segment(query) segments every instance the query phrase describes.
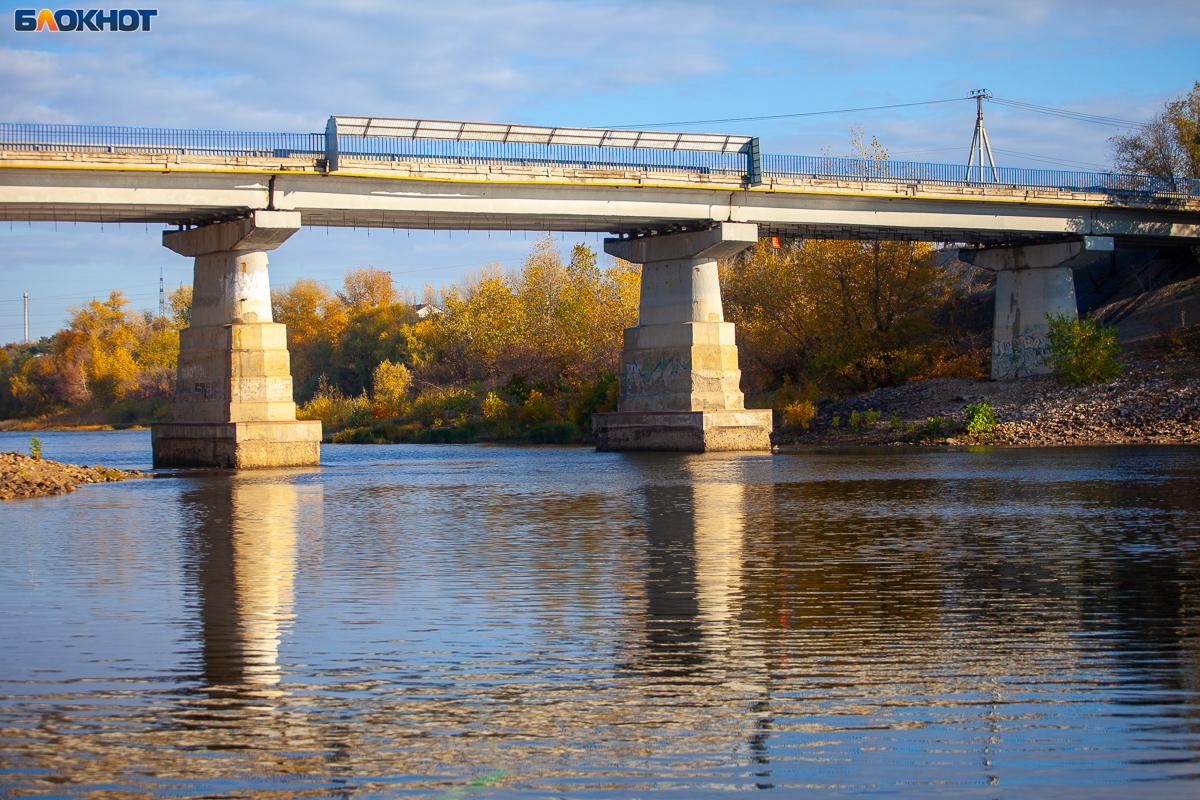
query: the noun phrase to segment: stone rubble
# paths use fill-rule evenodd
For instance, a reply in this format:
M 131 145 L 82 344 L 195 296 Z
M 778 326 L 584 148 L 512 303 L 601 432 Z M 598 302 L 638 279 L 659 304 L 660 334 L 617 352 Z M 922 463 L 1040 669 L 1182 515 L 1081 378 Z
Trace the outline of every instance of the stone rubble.
M 1122 375 L 1110 383 L 1085 387 L 1061 386 L 1050 376 L 1037 376 L 1006 382 L 964 379 L 934 379 L 880 389 L 849 399 L 821 404 L 809 431 L 781 431 L 775 444 L 827 445 L 938 444 L 991 444 L 1017 446 L 1177 443 L 1200 443 L 1200 358 L 1191 355 L 1168 359 L 1139 359 L 1129 361 Z M 998 425 L 990 435 L 969 437 L 964 431 L 965 405 L 981 401 L 991 403 Z M 847 428 L 852 411 L 864 415 L 869 409 L 879 412 L 880 420 L 855 432 Z M 941 435 L 924 430 L 927 419 L 941 417 L 949 421 Z M 832 428 L 833 417 L 839 417 L 839 428 Z
M 39 459 L 13 452 L 1 452 L 0 457 L 0 500 L 49 496 L 73 492 L 80 484 L 103 483 L 141 477 L 145 477 L 145 473 L 100 466 L 80 466 Z

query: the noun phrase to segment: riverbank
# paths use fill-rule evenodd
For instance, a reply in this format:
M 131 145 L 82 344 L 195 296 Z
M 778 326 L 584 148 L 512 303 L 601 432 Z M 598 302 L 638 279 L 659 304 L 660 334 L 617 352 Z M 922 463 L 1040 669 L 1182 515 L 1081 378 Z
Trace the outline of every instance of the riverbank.
M 151 423 L 147 422 L 112 423 L 98 421 L 70 412 L 27 418 L 0 419 L 0 432 L 81 431 L 147 430 Z
M 991 444 L 1006 446 L 1049 446 L 1066 445 L 1200 443 L 1200 357 L 1194 352 L 1166 354 L 1142 351 L 1126 358 L 1121 376 L 1109 383 L 1085 387 L 1061 386 L 1050 376 L 1036 376 L 1009 382 L 963 379 L 935 379 L 880 389 L 848 399 L 821 403 L 808 430 L 781 428 L 773 439 L 778 446 L 796 445 Z M 968 404 L 989 403 L 997 423 L 992 431 L 971 435 L 965 430 Z
M 12 452 L 1 452 L 0 457 L 0 500 L 28 498 L 57 495 L 75 491 L 78 485 L 119 481 L 134 478 L 145 477 L 145 473 L 135 470 L 125 470 L 101 466 L 82 466 L 35 458 Z

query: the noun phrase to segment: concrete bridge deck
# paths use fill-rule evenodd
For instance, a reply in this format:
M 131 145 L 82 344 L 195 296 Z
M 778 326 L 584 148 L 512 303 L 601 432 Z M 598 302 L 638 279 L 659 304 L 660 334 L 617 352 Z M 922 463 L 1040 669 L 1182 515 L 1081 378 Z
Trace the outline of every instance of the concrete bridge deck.
M 1014 183 L 959 179 L 962 166 L 784 156 L 806 160 L 787 169 L 817 169 L 808 174 L 762 171 L 751 184 L 743 170 L 728 167 L 597 163 L 574 160 L 482 158 L 473 155 L 399 156 L 368 153 L 340 158 L 337 171 L 329 171 L 325 153 L 316 149 L 195 153 L 183 148 L 5 143 L 0 135 L 0 221 L 144 222 L 195 225 L 243 216 L 255 209 L 299 211 L 304 225 L 479 230 L 552 230 L 625 234 L 686 229 L 718 222 L 756 223 L 763 234 L 835 238 L 892 238 L 984 244 L 1018 243 L 1090 235 L 1138 239 L 1145 242 L 1200 238 L 1200 191 L 1136 191 L 1113 188 L 1113 179 L 1145 177 L 1013 169 Z

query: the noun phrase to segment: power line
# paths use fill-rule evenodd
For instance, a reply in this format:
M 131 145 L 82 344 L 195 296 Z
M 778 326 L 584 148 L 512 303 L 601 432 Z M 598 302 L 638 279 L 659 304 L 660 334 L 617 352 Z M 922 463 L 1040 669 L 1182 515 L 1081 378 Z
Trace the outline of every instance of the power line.
M 972 98 L 964 97 L 942 99 L 862 107 L 769 115 L 714 119 L 601 126 L 610 129 L 641 128 L 680 127 L 684 126 L 773 120 L 854 113 L 957 102 Z
M 37 300 L 59 300 L 63 299 L 70 300 L 89 301 L 97 296 L 93 294 L 82 297 L 76 294 L 63 294 L 61 295 L 38 296 Z M 122 289 L 115 289 L 123 293 L 128 289 L 136 289 L 151 288 L 152 285 L 141 285 L 127 286 Z M 17 302 L 21 302 L 21 299 L 0 299 L 0 303 Z
M 1086 162 L 1048 156 L 1007 149 L 995 148 L 999 152 L 1049 164 L 1066 166 L 1071 165 L 1081 167 L 1099 168 L 1101 170 L 1108 170 L 1110 166 L 1094 162 Z
M 1001 105 L 1025 111 L 1096 124 L 1127 128 L 1132 127 L 1144 127 L 1145 123 L 1121 118 L 1074 111 L 1067 109 L 1041 105 L 1022 101 L 992 96 L 989 100 Z
M 929 153 L 938 152 L 957 151 L 961 149 L 959 146 L 949 147 L 929 148 L 914 150 L 902 150 L 896 151 L 888 150 L 889 157 L 893 155 L 907 155 Z

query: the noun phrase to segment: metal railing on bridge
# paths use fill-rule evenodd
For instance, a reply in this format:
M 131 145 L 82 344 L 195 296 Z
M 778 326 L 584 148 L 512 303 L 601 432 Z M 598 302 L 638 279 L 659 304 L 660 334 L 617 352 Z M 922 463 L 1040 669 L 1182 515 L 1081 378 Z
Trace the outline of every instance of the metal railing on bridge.
M 747 155 L 756 144 L 752 137 L 739 135 L 538 126 L 457 121 L 335 116 L 329 119 L 326 129 L 327 164 L 331 170 L 337 170 L 342 159 L 449 161 L 468 164 L 513 163 L 520 165 L 548 165 L 571 168 L 637 171 L 658 170 L 743 176 L 747 169 Z
M 318 133 L 247 132 L 241 131 L 91 125 L 0 123 L 0 149 L 46 152 L 111 153 L 143 153 L 155 155 L 208 155 L 242 157 L 322 156 L 325 149 L 325 136 Z
M 597 169 L 631 171 L 680 171 L 688 173 L 742 175 L 746 172 L 746 157 L 737 153 L 662 150 L 658 149 L 518 142 L 425 139 L 337 134 L 338 161 L 417 161 L 468 164 L 510 164 L 518 166 L 555 166 L 572 169 Z
M 1108 172 L 1014 167 L 969 166 L 939 163 L 796 155 L 762 154 L 763 175 L 943 185 L 1004 186 L 1109 194 L 1200 195 L 1200 180 Z
M 512 165 L 655 172 L 659 171 L 738 176 L 751 186 L 771 177 L 842 181 L 894 182 L 922 185 L 1002 187 L 1143 196 L 1200 196 L 1199 180 L 1106 172 L 1009 167 L 990 169 L 951 164 L 800 155 L 758 154 L 758 139 L 743 136 L 511 126 L 482 123 L 434 123 L 426 121 L 334 117 L 324 133 L 261 132 L 89 125 L 0 123 L 0 150 L 95 153 L 143 153 L 155 155 L 205 155 L 254 158 L 309 158 L 336 172 L 342 160 Z

